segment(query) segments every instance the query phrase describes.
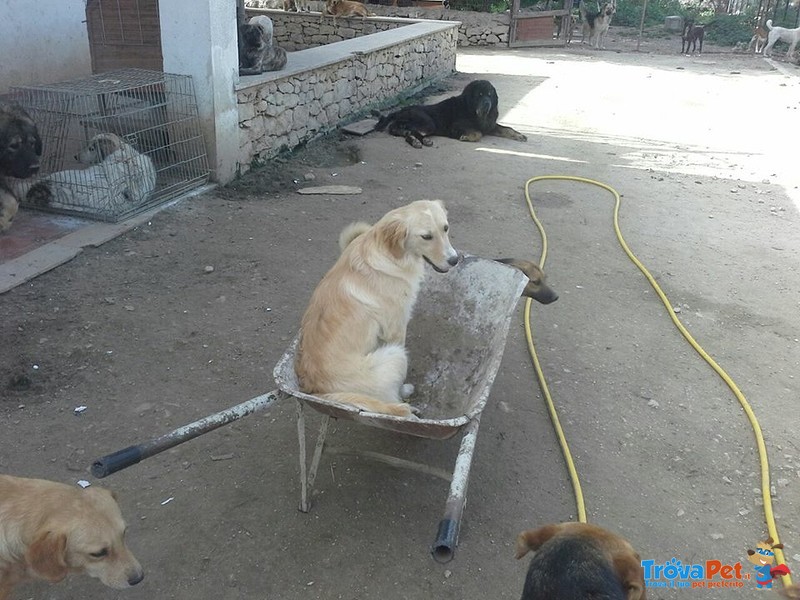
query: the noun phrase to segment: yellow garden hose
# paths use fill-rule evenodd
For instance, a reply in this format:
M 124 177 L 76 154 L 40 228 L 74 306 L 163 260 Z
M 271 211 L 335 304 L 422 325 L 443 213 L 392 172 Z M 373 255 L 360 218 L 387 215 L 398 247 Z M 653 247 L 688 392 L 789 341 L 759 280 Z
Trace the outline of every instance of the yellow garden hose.
M 695 340 L 677 317 L 669 300 L 655 279 L 629 248 L 622 235 L 619 225 L 619 211 L 621 200 L 619 193 L 610 186 L 591 179 L 575 176 L 548 175 L 529 178 L 525 184 L 525 196 L 530 214 L 541 236 L 542 242 L 542 251 L 538 266 L 544 269 L 547 253 L 547 238 L 544 229 L 535 212 L 529 190 L 531 184 L 539 181 L 550 180 L 571 181 L 594 185 L 611 193 L 615 199 L 613 222 L 617 239 L 625 253 L 644 275 L 663 303 L 672 321 L 683 336 L 695 350 L 724 381 L 736 397 L 746 414 L 755 436 L 761 472 L 761 490 L 766 521 L 769 535 L 777 545 L 779 539 L 772 507 L 768 458 L 761 427 L 748 401 L 733 380 Z M 579 521 L 587 522 L 585 505 L 578 475 L 551 396 L 535 350 L 530 321 L 531 301 L 528 297 L 524 310 L 524 323 L 528 347 L 538 379 L 566 461 L 575 494 Z M 777 564 L 782 564 L 785 560 L 781 549 L 774 549 Z M 780 576 L 785 587 L 793 583 L 789 574 Z

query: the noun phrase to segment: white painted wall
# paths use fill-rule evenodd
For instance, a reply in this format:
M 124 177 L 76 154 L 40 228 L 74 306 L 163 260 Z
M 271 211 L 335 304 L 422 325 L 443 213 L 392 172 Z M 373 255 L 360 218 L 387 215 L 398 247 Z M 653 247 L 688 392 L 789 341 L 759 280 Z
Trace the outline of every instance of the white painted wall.
M 239 116 L 234 86 L 238 81 L 238 61 L 236 7 L 236 0 L 159 0 L 164 72 L 192 76 L 213 180 L 225 183 L 235 178 L 239 151 Z
M 92 74 L 87 30 L 85 22 L 85 0 L 0 0 L 0 55 L 2 59 L 0 66 L 0 93 L 6 93 L 10 87 L 15 86 L 58 82 Z

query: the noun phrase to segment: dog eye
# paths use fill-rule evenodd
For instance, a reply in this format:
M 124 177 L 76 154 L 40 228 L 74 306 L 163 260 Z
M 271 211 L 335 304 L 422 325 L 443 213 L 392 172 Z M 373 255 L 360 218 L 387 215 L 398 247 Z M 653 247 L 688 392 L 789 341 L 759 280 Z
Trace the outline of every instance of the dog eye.
M 90 553 L 90 556 L 94 558 L 102 558 L 108 556 L 109 552 L 107 548 L 103 548 L 103 549 L 97 552 Z
M 429 234 L 421 234 L 421 238 L 424 240 L 432 240 L 433 237 L 432 234 L 427 233 Z
M 445 224 L 443 230 L 444 232 L 448 232 L 449 230 L 449 225 Z
M 21 142 L 17 140 L 16 140 L 12 142 L 8 145 L 9 150 L 16 152 L 17 151 L 21 148 Z

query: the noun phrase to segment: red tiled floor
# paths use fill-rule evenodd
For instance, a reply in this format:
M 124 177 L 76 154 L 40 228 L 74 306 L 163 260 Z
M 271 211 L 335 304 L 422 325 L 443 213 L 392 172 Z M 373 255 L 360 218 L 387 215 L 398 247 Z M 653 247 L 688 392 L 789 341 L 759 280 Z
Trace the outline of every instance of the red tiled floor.
M 9 230 L 0 235 L 0 264 L 22 255 L 92 223 L 92 221 L 73 217 L 28 210 L 21 210 L 15 218 L 13 224 Z

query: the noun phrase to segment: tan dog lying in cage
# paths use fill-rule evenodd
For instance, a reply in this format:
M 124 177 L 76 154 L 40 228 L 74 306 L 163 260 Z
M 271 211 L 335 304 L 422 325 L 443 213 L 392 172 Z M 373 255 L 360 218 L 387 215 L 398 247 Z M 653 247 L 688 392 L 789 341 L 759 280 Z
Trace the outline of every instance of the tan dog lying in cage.
M 61 171 L 50 174 L 36 181 L 27 192 L 26 198 L 31 204 L 95 213 L 104 216 L 114 216 L 118 213 L 133 209 L 144 204 L 156 185 L 156 169 L 151 159 L 113 133 L 102 133 L 94 136 L 89 142 L 75 157 L 79 163 L 89 165 L 86 169 Z

